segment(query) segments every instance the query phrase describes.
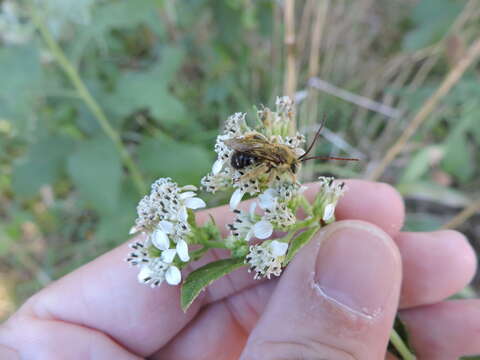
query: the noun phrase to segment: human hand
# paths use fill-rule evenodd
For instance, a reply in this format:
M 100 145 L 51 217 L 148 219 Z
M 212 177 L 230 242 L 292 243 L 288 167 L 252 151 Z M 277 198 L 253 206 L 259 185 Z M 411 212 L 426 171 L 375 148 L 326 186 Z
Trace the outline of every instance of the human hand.
M 465 238 L 455 231 L 440 231 L 429 233 L 399 233 L 404 217 L 403 203 L 397 192 L 387 185 L 350 179 L 347 183 L 349 189 L 339 203 L 336 210 L 337 222 L 321 230 L 312 241 L 300 251 L 279 279 L 264 281 L 255 280 L 242 268 L 212 284 L 184 315 L 179 305 L 179 287 L 164 285 L 154 291 L 138 283 L 134 272 L 122 262 L 129 250 L 124 244 L 52 284 L 32 297 L 0 329 L 0 358 L 5 359 L 161 359 L 351 359 L 384 359 L 394 317 L 400 306 L 400 315 L 410 332 L 413 345 L 420 359 L 455 359 L 461 355 L 479 353 L 480 300 L 443 300 L 464 287 L 475 273 L 476 257 Z M 197 219 L 204 222 L 211 213 L 220 226 L 229 222 L 231 213 L 221 207 L 198 212 Z M 225 255 L 220 251 L 212 251 L 198 266 Z M 314 198 L 315 184 L 307 190 L 307 196 Z

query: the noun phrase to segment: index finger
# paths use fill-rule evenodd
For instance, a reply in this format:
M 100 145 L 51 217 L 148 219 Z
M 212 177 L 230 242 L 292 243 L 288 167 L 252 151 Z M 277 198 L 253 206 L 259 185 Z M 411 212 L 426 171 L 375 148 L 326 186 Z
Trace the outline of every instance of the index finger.
M 29 300 L 21 310 L 37 317 L 64 321 L 78 324 L 101 331 L 131 351 L 142 356 L 148 356 L 163 346 L 194 317 L 202 305 L 221 299 L 258 283 L 244 269 L 240 269 L 213 283 L 200 301 L 196 301 L 185 315 L 180 308 L 180 287 L 164 285 L 153 290 L 137 282 L 136 273 L 125 264 L 123 260 L 129 251 L 125 243 L 59 280 L 43 290 Z M 338 205 L 336 213 L 338 219 L 357 219 L 367 221 L 377 225 L 391 235 L 395 235 L 402 226 L 404 214 L 403 204 L 400 195 L 389 185 L 358 180 L 346 180 L 348 190 Z M 198 212 L 198 219 L 203 222 L 211 213 L 214 217 L 221 228 L 233 219 L 233 214 L 226 206 Z M 226 254 L 219 251 L 211 251 L 196 266 L 218 259 Z M 312 200 L 318 188 L 318 184 L 309 184 L 306 196 Z

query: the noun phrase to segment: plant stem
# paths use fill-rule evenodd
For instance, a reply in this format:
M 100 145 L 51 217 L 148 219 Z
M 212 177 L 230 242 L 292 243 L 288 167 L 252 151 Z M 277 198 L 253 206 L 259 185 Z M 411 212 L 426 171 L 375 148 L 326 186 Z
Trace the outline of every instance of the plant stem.
M 296 73 L 297 65 L 296 43 L 295 32 L 295 0 L 286 0 L 284 6 L 284 23 L 285 29 L 284 38 L 284 42 L 286 49 L 286 69 L 284 81 L 284 94 L 294 100 L 297 83 L 297 71 Z M 290 121 L 290 134 L 294 135 L 296 131 L 296 121 Z
M 370 180 L 378 180 L 387 167 L 402 150 L 409 139 L 415 133 L 418 128 L 428 117 L 437 106 L 439 102 L 451 89 L 459 80 L 470 65 L 477 59 L 480 54 L 480 37 L 471 45 L 466 54 L 447 75 L 441 84 L 437 89 L 427 100 L 416 114 L 398 139 L 388 150 L 378 165 L 367 178 Z
M 444 229 L 452 229 L 456 228 L 462 224 L 469 218 L 474 215 L 477 211 L 480 211 L 480 199 L 477 199 L 479 200 L 475 201 L 465 208 L 458 214 L 453 218 L 442 226 L 441 228 Z
M 390 337 L 390 341 L 392 344 L 402 357 L 403 360 L 415 360 L 416 358 L 414 354 L 413 355 L 404 342 L 395 330 L 393 328 Z
M 90 93 L 80 76 L 77 70 L 69 60 L 44 23 L 35 9 L 31 8 L 32 17 L 43 39 L 51 52 L 63 70 L 78 93 L 80 97 L 91 111 L 97 120 L 105 134 L 110 138 L 119 153 L 124 165 L 126 166 L 139 193 L 143 195 L 147 189 L 145 182 L 140 172 L 121 140 L 120 136 L 110 123 L 102 109 Z

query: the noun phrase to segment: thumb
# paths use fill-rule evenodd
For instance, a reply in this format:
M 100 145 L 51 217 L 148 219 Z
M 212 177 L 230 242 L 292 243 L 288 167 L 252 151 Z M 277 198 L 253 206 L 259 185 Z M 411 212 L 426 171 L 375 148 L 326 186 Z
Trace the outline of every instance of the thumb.
M 401 262 L 398 250 L 391 238 L 383 231 L 371 224 L 358 221 L 341 221 L 327 227 L 316 235 L 310 243 L 301 250 L 285 271 L 255 328 L 250 335 L 241 358 L 245 360 L 262 359 L 384 359 L 390 332 L 398 305 L 401 277 Z

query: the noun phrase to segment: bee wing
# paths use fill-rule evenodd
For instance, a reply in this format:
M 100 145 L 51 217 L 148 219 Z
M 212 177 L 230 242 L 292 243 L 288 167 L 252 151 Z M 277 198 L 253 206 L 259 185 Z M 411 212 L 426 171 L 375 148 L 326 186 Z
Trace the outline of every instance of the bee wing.
M 273 145 L 265 139 L 257 138 L 235 138 L 233 139 L 229 139 L 225 141 L 225 144 L 234 150 L 251 155 L 257 158 L 270 161 L 277 164 L 285 162 L 286 160 L 285 156 Z
M 270 144 L 267 140 L 256 138 L 235 138 L 231 139 L 228 139 L 223 142 L 232 149 L 241 152 L 249 153 L 253 150 L 260 149 L 263 147 L 270 145 Z

